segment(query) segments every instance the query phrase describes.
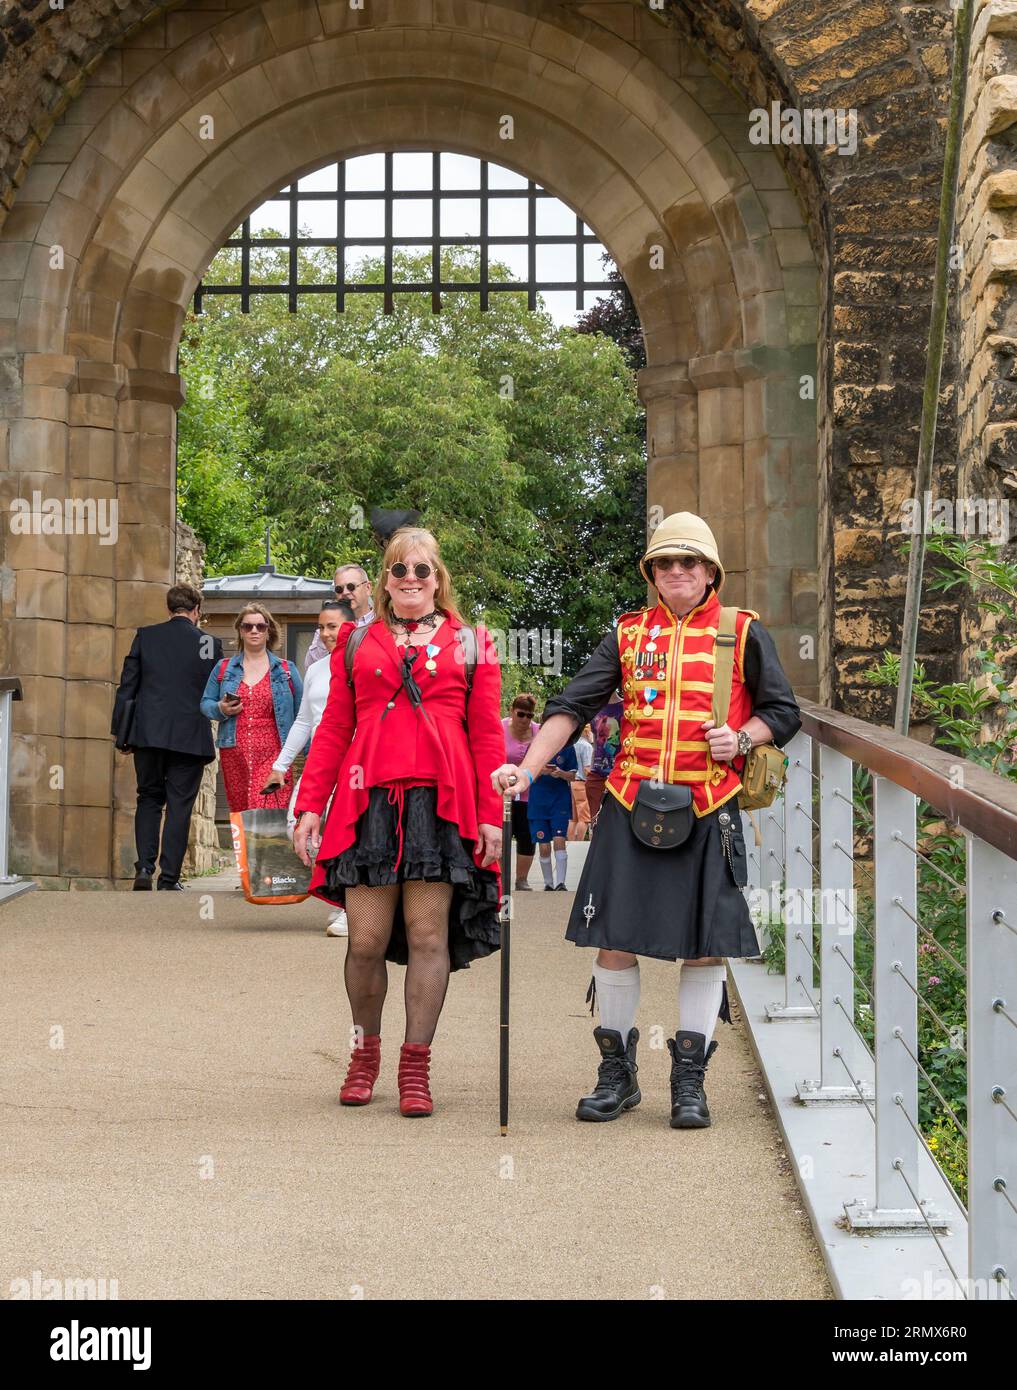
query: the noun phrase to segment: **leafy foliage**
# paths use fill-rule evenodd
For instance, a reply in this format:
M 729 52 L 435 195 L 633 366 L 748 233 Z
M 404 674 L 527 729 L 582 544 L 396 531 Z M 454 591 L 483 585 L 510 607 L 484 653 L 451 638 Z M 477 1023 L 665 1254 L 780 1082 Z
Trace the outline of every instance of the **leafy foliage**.
M 297 313 L 289 313 L 286 294 L 253 295 L 250 314 L 239 313 L 237 297 L 205 295 L 203 315 L 187 319 L 179 358 L 189 397 L 181 413 L 178 481 L 181 513 L 209 547 L 209 570 L 241 572 L 259 563 L 266 520 L 272 520 L 273 550 L 296 572 L 324 578 L 339 561 L 358 561 L 374 573 L 378 558 L 367 521 L 372 506 L 416 508 L 439 538 L 466 611 L 503 629 L 561 634 L 561 675 L 521 667 L 517 679 L 540 695 L 556 690 L 591 652 L 618 612 L 645 601 L 636 565 L 645 533 L 645 427 L 626 350 L 603 333 L 557 328 L 546 313 L 528 311 L 524 293 L 493 291 L 485 313 L 474 294 L 444 293 L 439 315 L 425 294 L 396 294 L 393 314 L 382 311 L 383 261 L 367 258 L 356 274 L 380 293 L 349 295 L 342 315 L 329 294 L 299 296 Z M 298 254 L 300 281 L 319 284 L 334 278 L 334 252 L 302 247 Z M 269 247 L 252 250 L 252 276 L 267 284 L 286 284 L 286 252 Z M 442 279 L 477 279 L 479 255 L 471 248 L 448 248 L 443 255 Z M 239 250 L 227 247 L 212 263 L 205 285 L 239 283 Z M 428 256 L 395 253 L 394 280 L 423 282 L 430 274 Z M 631 355 L 633 325 L 619 290 L 619 314 L 611 321 Z M 492 263 L 491 282 L 509 283 L 508 269 Z

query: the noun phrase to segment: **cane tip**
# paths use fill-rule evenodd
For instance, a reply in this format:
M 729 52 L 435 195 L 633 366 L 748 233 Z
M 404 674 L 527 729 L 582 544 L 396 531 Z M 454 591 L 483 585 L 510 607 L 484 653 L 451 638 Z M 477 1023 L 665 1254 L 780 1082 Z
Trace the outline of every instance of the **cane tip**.
M 507 1123 L 500 1126 L 500 1133 L 502 1137 L 507 1136 L 508 1130 Z

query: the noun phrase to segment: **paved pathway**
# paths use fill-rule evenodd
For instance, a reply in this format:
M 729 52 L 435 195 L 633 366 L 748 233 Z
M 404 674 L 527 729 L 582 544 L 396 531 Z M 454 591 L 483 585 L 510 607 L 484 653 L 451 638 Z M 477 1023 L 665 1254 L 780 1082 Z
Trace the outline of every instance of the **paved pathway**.
M 716 1123 L 704 1132 L 671 1132 L 664 1035 L 675 1027 L 676 968 L 645 962 L 640 1055 L 643 1104 L 616 1123 L 584 1126 L 573 1119 L 575 1099 L 593 1083 L 597 1061 L 584 996 L 590 961 L 561 937 L 569 896 L 534 893 L 520 898 L 514 949 L 513 1102 L 510 1135 L 499 1136 L 496 1104 L 498 967 L 494 959 L 453 977 L 433 1062 L 435 1116 L 405 1121 L 396 1109 L 395 1067 L 401 1033 L 401 969 L 392 968 L 381 1083 L 370 1108 L 341 1109 L 336 1098 L 347 1051 L 348 1014 L 340 977 L 346 942 L 324 937 L 322 903 L 255 909 L 234 892 L 208 892 L 196 880 L 185 894 L 29 893 L 0 907 L 0 958 L 6 1007 L 0 1013 L 4 1158 L 0 1186 L 0 1298 L 15 1277 L 118 1279 L 120 1298 L 405 1298 L 829 1298 L 831 1292 L 741 1026 L 722 1026 L 708 1088 Z

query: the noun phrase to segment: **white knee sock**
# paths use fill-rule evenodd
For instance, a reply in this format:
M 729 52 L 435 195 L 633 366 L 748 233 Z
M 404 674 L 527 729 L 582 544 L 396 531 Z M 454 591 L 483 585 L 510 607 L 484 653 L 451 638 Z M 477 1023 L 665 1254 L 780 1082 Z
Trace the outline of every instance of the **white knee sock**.
M 681 970 L 678 994 L 679 1027 L 682 1032 L 696 1032 L 704 1035 L 708 1047 L 715 1029 L 721 1004 L 726 973 L 725 965 L 686 967 Z
M 627 1043 L 629 1033 L 635 1024 L 640 995 L 640 971 L 638 962 L 632 966 L 621 970 L 608 969 L 594 963 L 593 972 L 596 985 L 600 1026 L 620 1033 L 623 1043 Z
M 566 878 L 567 860 L 567 848 L 560 850 L 555 850 L 555 857 L 557 880 L 558 884 L 563 884 Z
M 548 856 L 540 855 L 540 864 L 545 884 L 549 886 L 553 886 L 553 873 L 551 856 L 549 851 Z

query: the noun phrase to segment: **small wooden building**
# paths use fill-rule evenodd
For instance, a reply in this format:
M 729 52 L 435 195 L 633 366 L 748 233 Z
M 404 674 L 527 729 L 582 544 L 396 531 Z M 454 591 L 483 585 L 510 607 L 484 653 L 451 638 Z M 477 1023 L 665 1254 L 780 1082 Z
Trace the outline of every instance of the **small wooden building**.
M 280 628 L 281 640 L 275 653 L 291 661 L 302 674 L 304 658 L 314 634 L 322 602 L 336 597 L 332 580 L 289 576 L 277 573 L 273 564 L 261 565 L 256 573 L 206 578 L 202 583 L 204 630 L 222 638 L 225 653 L 234 654 L 237 650 L 233 623 L 241 608 L 249 602 L 259 602 L 265 605 Z

